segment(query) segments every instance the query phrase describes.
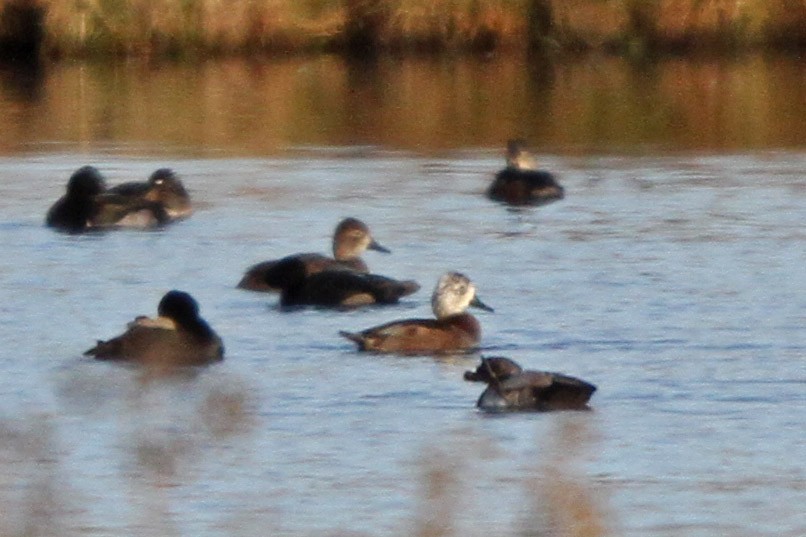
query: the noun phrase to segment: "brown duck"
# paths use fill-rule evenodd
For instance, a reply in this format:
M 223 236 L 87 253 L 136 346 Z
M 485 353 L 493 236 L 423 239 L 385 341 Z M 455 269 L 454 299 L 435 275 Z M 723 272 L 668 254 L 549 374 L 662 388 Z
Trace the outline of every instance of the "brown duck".
M 279 292 L 282 288 L 287 287 L 289 278 L 294 276 L 288 272 L 289 268 L 294 269 L 295 265 L 286 263 L 293 258 L 302 262 L 307 276 L 332 268 L 344 268 L 360 272 L 368 272 L 368 266 L 359 256 L 368 249 L 386 253 L 391 253 L 388 249 L 380 245 L 372 236 L 367 225 L 356 218 L 348 217 L 341 221 L 335 229 L 332 242 L 333 258 L 316 253 L 300 253 L 287 256 L 281 259 L 262 262 L 252 266 L 246 272 L 238 284 L 237 288 L 265 292 Z
M 356 343 L 361 351 L 387 352 L 406 354 L 423 354 L 446 353 L 469 350 L 476 347 L 480 341 L 481 329 L 478 320 L 465 310 L 471 306 L 489 311 L 494 311 L 478 299 L 475 286 L 466 275 L 456 272 L 449 272 L 441 277 L 433 293 L 431 303 L 436 319 L 410 319 L 395 321 L 367 329 L 357 333 L 341 331 L 340 335 Z
M 138 317 L 128 325 L 126 332 L 110 340 L 97 342 L 96 346 L 83 353 L 101 360 L 122 360 L 136 362 L 148 365 L 171 366 L 190 366 L 207 364 L 223 359 L 224 349 L 222 340 L 199 315 L 199 306 L 195 299 L 187 293 L 174 290 L 165 294 L 158 306 L 158 317 L 154 319 L 142 316 Z

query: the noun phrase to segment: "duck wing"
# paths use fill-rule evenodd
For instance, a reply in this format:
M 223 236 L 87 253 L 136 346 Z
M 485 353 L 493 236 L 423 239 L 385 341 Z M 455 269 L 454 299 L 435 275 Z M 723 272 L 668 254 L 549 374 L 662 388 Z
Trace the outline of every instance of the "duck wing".
M 249 267 L 238 284 L 238 288 L 264 292 L 278 292 L 284 288 L 294 284 L 299 277 L 299 262 L 304 269 L 305 276 L 327 269 L 337 263 L 334 259 L 317 253 L 302 253 L 290 255 L 280 259 L 270 260 L 255 264 Z
M 401 297 L 407 296 L 417 291 L 421 287 L 416 282 L 409 280 L 403 281 L 376 274 L 361 273 L 350 270 L 327 270 L 312 275 L 305 279 L 301 289 L 300 296 L 301 304 L 343 307 L 354 307 L 371 304 L 393 304 L 398 302 Z
M 112 194 L 124 197 L 137 198 L 143 197 L 151 190 L 151 185 L 147 182 L 125 182 L 110 188 L 106 190 L 106 193 Z
M 508 398 L 515 393 L 519 393 L 516 397 L 522 406 L 534 408 L 538 410 L 563 410 L 586 409 L 588 401 L 597 388 L 592 384 L 572 376 L 559 373 L 530 371 L 526 371 L 502 382 L 500 386 L 503 395 Z
M 384 324 L 358 332 L 340 331 L 340 335 L 356 343 L 360 351 L 389 352 L 407 354 L 438 354 L 462 352 L 475 347 L 478 343 L 477 334 L 469 333 L 453 323 L 447 323 L 443 320 L 429 319 L 405 319 Z
M 553 201 L 564 198 L 564 189 L 556 180 L 553 174 L 544 170 L 523 170 L 507 168 L 497 173 L 487 192 L 487 196 L 491 199 L 512 204 L 527 204 Z
M 181 330 L 168 329 L 156 326 L 151 326 L 135 321 L 125 333 L 106 341 L 98 341 L 96 346 L 86 351 L 83 355 L 92 356 L 100 360 L 114 360 L 131 361 L 148 365 L 180 366 L 203 365 L 223 358 L 223 346 L 219 337 L 215 335 L 208 340 L 202 341 Z
M 103 194 L 95 197 L 95 210 L 90 223 L 94 227 L 109 227 L 113 226 L 146 228 L 166 224 L 171 220 L 164 207 L 156 202 L 112 194 Z

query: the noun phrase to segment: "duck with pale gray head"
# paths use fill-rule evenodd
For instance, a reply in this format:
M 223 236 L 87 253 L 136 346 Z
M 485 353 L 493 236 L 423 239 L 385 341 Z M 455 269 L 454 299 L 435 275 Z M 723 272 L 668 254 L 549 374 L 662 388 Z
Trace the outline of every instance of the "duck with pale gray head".
M 469 351 L 477 346 L 481 336 L 481 327 L 477 319 L 465 310 L 471 306 L 492 312 L 492 308 L 483 303 L 476 295 L 476 287 L 466 275 L 456 272 L 449 272 L 441 277 L 432 295 L 432 309 L 436 318 L 432 319 L 407 319 L 390 322 L 358 332 L 341 331 L 340 335 L 356 343 L 359 350 L 364 351 L 407 354 L 436 354 Z

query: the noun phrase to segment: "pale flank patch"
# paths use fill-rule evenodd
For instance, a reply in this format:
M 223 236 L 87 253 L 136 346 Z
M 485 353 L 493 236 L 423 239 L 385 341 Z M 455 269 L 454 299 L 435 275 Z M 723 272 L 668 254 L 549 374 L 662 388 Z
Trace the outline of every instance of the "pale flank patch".
M 171 319 L 167 317 L 162 317 L 150 318 L 146 316 L 138 316 L 136 319 L 128 324 L 128 328 L 132 328 L 136 326 L 151 328 L 159 328 L 169 330 L 176 330 L 176 323 Z

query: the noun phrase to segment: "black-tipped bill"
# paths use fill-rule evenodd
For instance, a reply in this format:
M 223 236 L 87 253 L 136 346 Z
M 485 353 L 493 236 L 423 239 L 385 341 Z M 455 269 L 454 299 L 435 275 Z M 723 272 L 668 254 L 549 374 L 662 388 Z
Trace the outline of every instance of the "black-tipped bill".
M 385 253 L 391 253 L 391 251 L 374 240 L 372 240 L 369 245 L 368 248 L 369 249 Z
M 472 301 L 471 301 L 469 305 L 490 312 L 494 312 L 494 309 L 484 303 L 476 296 L 475 295 Z

